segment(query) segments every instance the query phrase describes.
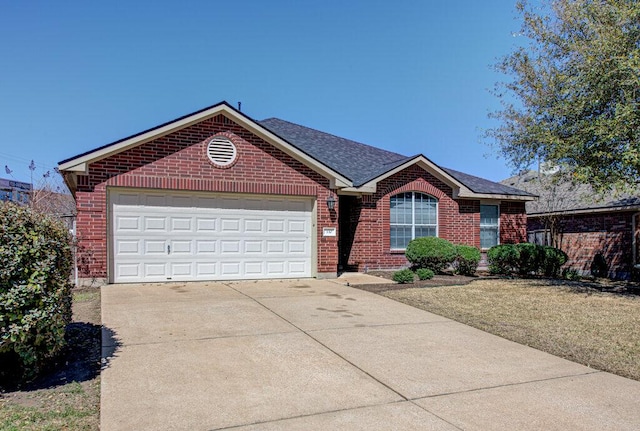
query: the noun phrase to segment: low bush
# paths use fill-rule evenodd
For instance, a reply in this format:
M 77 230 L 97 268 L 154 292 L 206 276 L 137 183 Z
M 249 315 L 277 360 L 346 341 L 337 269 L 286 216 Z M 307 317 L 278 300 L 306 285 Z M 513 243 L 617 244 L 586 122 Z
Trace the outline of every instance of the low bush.
M 545 276 L 550 277 L 554 277 L 556 278 L 560 275 L 561 267 L 567 262 L 568 258 L 567 254 L 563 251 L 559 249 L 549 246 L 544 246 L 544 256 L 541 271 Z
M 404 269 L 402 270 L 396 271 L 393 275 L 393 280 L 401 284 L 413 283 L 414 281 L 414 272 L 409 269 Z
M 51 217 L 11 203 L 0 202 L 0 363 L 4 364 L 0 373 L 0 379 L 7 378 L 15 379 L 17 373 L 27 379 L 36 375 L 47 361 L 58 354 L 64 346 L 65 327 L 71 320 L 71 288 L 70 277 L 72 266 L 71 242 L 67 228 L 59 221 Z
M 408 260 L 414 268 L 426 268 L 431 270 L 435 273 L 441 272 L 453 263 L 456 257 L 456 248 L 452 243 L 444 239 L 435 237 L 421 237 L 413 240 L 408 244 L 405 253 Z
M 517 271 L 520 276 L 524 276 L 538 273 L 542 267 L 545 257 L 545 250 L 543 246 L 530 243 L 520 243 L 515 246 L 518 250 L 519 255 L 518 260 Z
M 574 281 L 578 281 L 582 278 L 581 277 L 579 273 L 576 269 L 570 268 L 566 268 L 562 270 L 562 278 L 567 280 Z
M 489 271 L 493 274 L 510 275 L 516 271 L 519 265 L 520 253 L 519 249 L 513 244 L 501 244 L 490 248 L 487 253 L 487 258 L 489 265 Z
M 425 268 L 421 268 L 416 271 L 417 277 L 421 280 L 428 280 L 433 278 L 435 274 L 432 270 Z
M 560 276 L 561 267 L 567 262 L 567 255 L 562 250 L 549 246 L 544 246 L 527 243 L 521 243 L 516 245 L 510 244 L 505 244 L 492 247 L 487 253 L 490 272 L 494 274 L 511 275 L 515 273 L 521 276 L 531 275 L 533 274 L 556 278 Z
M 453 264 L 455 272 L 456 273 L 461 275 L 472 276 L 476 273 L 481 257 L 481 253 L 476 247 L 465 245 L 456 245 L 455 247 L 457 256 Z

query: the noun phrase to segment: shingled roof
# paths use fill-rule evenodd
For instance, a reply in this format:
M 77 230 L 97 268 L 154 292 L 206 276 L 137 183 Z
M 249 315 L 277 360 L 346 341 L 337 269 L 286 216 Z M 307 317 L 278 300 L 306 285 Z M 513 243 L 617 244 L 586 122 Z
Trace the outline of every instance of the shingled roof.
M 350 179 L 356 187 L 360 186 L 419 156 L 406 156 L 371 146 L 275 118 L 270 118 L 257 122 L 261 125 L 307 154 Z M 535 195 L 504 184 L 494 182 L 451 169 L 440 167 L 449 175 L 476 193 L 516 196 L 526 196 L 531 197 Z
M 526 202 L 526 211 L 529 216 L 540 216 L 555 213 L 562 213 L 573 214 L 597 211 L 604 211 L 635 210 L 640 209 L 640 189 L 635 193 L 623 193 L 619 194 L 613 193 L 602 196 L 595 192 L 589 185 L 580 183 L 573 183 L 567 179 L 553 174 L 539 173 L 535 171 L 527 171 L 520 174 L 501 181 L 502 184 L 522 189 L 539 196 L 538 201 Z

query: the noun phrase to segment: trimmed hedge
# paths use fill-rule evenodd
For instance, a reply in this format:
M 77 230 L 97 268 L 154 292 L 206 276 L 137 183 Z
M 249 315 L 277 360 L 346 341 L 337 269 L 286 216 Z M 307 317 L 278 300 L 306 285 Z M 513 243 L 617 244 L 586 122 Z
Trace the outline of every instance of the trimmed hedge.
M 406 248 L 405 255 L 414 268 L 426 268 L 431 270 L 435 273 L 441 272 L 454 262 L 457 255 L 455 246 L 447 240 L 436 237 L 421 237 L 410 241 Z
M 409 269 L 404 269 L 402 270 L 396 271 L 393 275 L 393 280 L 400 284 L 414 283 L 414 272 Z
M 50 216 L 10 203 L 0 202 L 0 362 L 5 365 L 0 372 L 0 378 L 7 378 L 6 374 L 11 373 L 10 378 L 16 378 L 15 372 L 21 373 L 21 377 L 27 379 L 35 376 L 47 361 L 59 354 L 65 343 L 65 327 L 71 320 L 71 286 L 70 277 L 73 264 L 70 235 L 64 224 Z
M 516 271 L 519 266 L 520 251 L 516 248 L 514 244 L 502 244 L 490 248 L 487 253 L 487 258 L 489 265 L 489 269 L 490 273 L 494 274 L 509 275 Z
M 567 260 L 567 255 L 561 250 L 548 246 L 544 246 L 528 243 L 522 243 L 518 244 L 504 244 L 495 246 L 488 250 L 487 255 L 489 266 L 489 271 L 493 274 L 511 275 L 516 274 L 523 276 L 537 274 L 544 275 L 548 277 L 558 277 L 562 266 Z
M 460 275 L 473 276 L 476 272 L 481 258 L 481 254 L 479 249 L 475 247 L 466 245 L 455 245 L 457 256 L 453 264 L 455 272 Z
M 432 270 L 425 268 L 421 268 L 416 271 L 417 275 L 420 280 L 428 280 L 433 278 L 435 274 Z

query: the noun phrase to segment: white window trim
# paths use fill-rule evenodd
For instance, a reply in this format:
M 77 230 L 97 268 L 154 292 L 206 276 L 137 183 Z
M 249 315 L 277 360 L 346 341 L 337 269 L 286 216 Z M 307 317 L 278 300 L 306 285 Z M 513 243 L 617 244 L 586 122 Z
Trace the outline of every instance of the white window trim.
M 439 237 L 439 200 L 435 197 L 429 194 L 418 191 L 412 191 L 410 192 L 401 192 L 390 196 L 390 200 L 395 196 L 402 194 L 411 193 L 411 206 L 412 204 L 411 213 L 411 240 L 415 239 L 415 230 L 416 226 L 415 219 L 415 211 L 416 207 L 415 202 L 415 195 L 419 194 L 431 197 L 435 200 L 436 210 L 435 237 Z M 389 218 L 389 240 L 391 243 L 391 226 L 409 226 L 408 224 L 392 223 Z M 390 251 L 403 251 L 407 248 L 396 248 L 390 247 Z M 420 225 L 423 226 L 432 226 L 430 225 Z M 389 216 L 391 210 L 389 207 Z
M 500 238 L 500 231 L 501 227 L 500 223 L 501 217 L 501 210 L 499 202 L 492 201 L 480 202 L 480 207 L 485 206 L 497 206 L 497 240 L 496 245 L 501 245 Z M 482 224 L 481 207 L 480 209 L 480 221 L 479 225 L 480 231 L 480 240 L 481 238 L 481 234 L 483 225 Z M 481 247 L 481 251 L 486 251 L 490 249 Z M 494 226 L 493 224 L 489 226 Z

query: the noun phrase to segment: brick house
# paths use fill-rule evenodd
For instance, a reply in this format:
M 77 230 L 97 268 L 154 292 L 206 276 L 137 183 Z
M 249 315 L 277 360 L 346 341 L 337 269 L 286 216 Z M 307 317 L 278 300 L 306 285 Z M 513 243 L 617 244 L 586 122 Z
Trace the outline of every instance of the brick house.
M 224 102 L 60 162 L 59 168 L 76 200 L 81 279 L 113 283 L 149 281 L 309 277 L 334 277 L 339 270 L 393 269 L 407 265 L 403 248 L 415 236 L 437 235 L 457 243 L 486 247 L 499 242 L 521 242 L 526 238 L 525 202 L 533 199 L 532 194 L 436 165 L 423 155 L 409 157 L 379 149 L 274 118 L 257 122 Z
M 502 181 L 503 184 L 519 188 L 540 196 L 539 200 L 526 202 L 528 238 L 529 242 L 555 246 L 566 252 L 569 258 L 565 267 L 574 269 L 583 275 L 605 276 L 616 279 L 628 279 L 633 276 L 639 263 L 640 231 L 640 197 L 636 194 L 628 194 L 599 196 L 587 184 L 574 184 L 567 180 L 559 180 L 551 174 L 529 171 Z

